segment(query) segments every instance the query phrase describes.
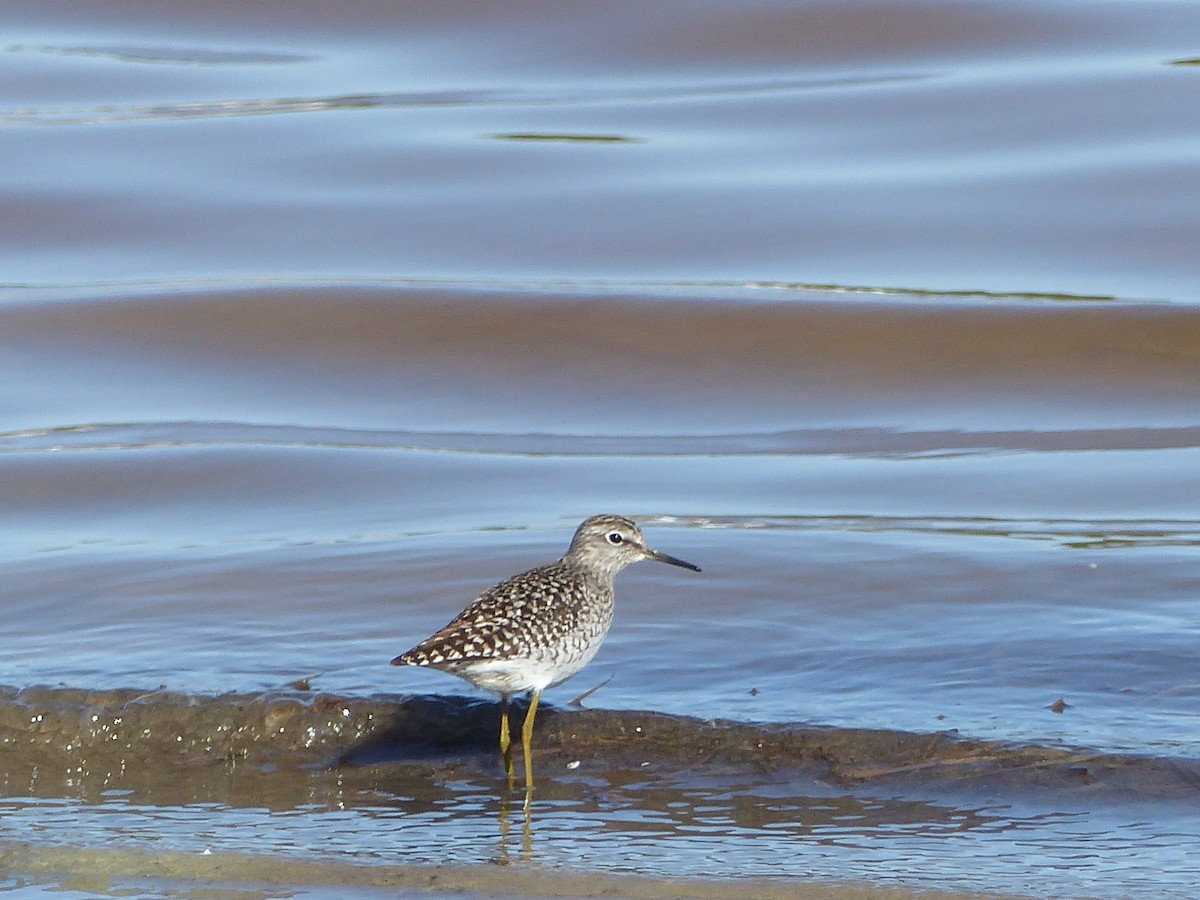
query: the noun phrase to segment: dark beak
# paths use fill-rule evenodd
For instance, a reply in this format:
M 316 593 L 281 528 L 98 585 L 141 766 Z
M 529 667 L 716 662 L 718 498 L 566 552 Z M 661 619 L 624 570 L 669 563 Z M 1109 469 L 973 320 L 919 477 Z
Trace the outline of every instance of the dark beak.
M 698 573 L 702 570 L 697 566 L 693 564 L 671 556 L 648 547 L 644 547 L 647 558 L 690 570 Z

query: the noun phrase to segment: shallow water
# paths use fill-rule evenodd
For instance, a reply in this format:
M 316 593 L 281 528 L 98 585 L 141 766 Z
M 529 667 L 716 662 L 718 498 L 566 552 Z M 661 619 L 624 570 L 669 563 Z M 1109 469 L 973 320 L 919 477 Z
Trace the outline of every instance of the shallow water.
M 274 7 L 73 2 L 2 5 L 9 35 L 0 53 L 0 446 L 0 623 L 5 683 L 219 692 L 273 690 L 307 677 L 316 689 L 358 694 L 468 690 L 448 677 L 386 665 L 496 579 L 558 556 L 581 518 L 603 510 L 638 516 L 655 546 L 703 566 L 703 576 L 644 564 L 621 576 L 615 629 L 591 667 L 548 699 L 561 704 L 612 676 L 587 704 L 756 722 L 895 728 L 1187 760 L 1199 757 L 1200 305 L 1196 289 L 1200 12 L 1189 3 L 847 3 L 581 6 L 352 3 Z M 883 796 L 878 830 L 809 847 L 794 821 L 731 824 L 729 808 L 766 810 L 768 802 L 747 784 L 710 788 L 721 853 L 759 875 L 860 879 L 892 866 L 901 884 L 1070 896 L 1156 896 L 1197 883 L 1184 851 L 1195 835 L 1155 803 L 1063 809 L 1035 792 L 996 799 L 1018 823 L 945 842 L 937 814 L 915 812 L 913 834 Z M 367 847 L 387 838 L 370 803 L 338 823 L 303 806 L 245 828 L 248 806 L 14 796 L 8 813 L 45 843 L 63 816 L 91 822 L 96 843 L 208 828 L 231 853 L 314 834 Z M 587 813 L 596 871 L 739 873 L 705 864 L 714 848 L 673 821 L 642 822 L 661 788 L 633 781 L 613 808 Z M 413 832 L 415 859 L 433 865 L 454 841 L 487 844 L 489 784 L 472 784 Z M 555 868 L 560 837 L 584 826 L 570 796 L 541 819 L 543 863 Z M 1021 876 L 1022 855 L 1056 857 L 1034 877 Z M 1132 855 L 1132 845 L 1156 847 L 1153 878 Z M 630 828 L 643 835 L 636 863 L 622 863 Z
M 277 863 L 331 864 L 352 859 L 357 866 L 434 865 L 452 859 L 457 865 L 517 865 L 535 870 L 585 870 L 666 878 L 685 872 L 695 878 L 762 878 L 839 881 L 847 878 L 920 888 L 976 889 L 985 884 L 1014 895 L 1043 895 L 1050 880 L 1058 896 L 1190 896 L 1199 873 L 1184 843 L 1197 840 L 1193 810 L 1178 810 L 1168 817 L 1141 808 L 1110 818 L 1036 808 L 950 806 L 932 803 L 832 798 L 817 790 L 814 796 L 792 796 L 791 787 L 734 783 L 676 787 L 651 777 L 616 787 L 595 780 L 559 786 L 552 799 L 543 802 L 527 842 L 518 816 L 506 825 L 500 811 L 496 781 L 450 783 L 443 798 L 432 805 L 381 792 L 374 804 L 343 809 L 341 796 L 285 811 L 201 803 L 177 807 L 143 806 L 115 796 L 96 804 L 17 800 L 4 803 L 5 831 L 53 848 L 71 831 L 99 847 L 107 844 L 160 853 L 224 856 L 247 849 L 246 833 L 254 834 L 254 853 Z M 1165 870 L 1191 880 L 1191 887 L 1163 876 Z M 880 876 L 880 859 L 887 859 L 891 874 Z M 643 805 L 648 792 L 657 796 L 653 809 Z

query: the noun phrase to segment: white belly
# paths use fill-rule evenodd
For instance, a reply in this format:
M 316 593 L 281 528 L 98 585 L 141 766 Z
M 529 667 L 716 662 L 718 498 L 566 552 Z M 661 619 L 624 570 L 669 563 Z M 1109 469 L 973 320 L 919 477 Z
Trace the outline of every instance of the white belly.
M 481 688 L 509 697 L 532 691 L 539 691 L 562 683 L 576 674 L 594 657 L 600 646 L 600 641 L 595 641 L 578 655 L 556 659 L 518 658 L 499 660 L 474 660 L 452 667 L 446 666 L 444 670 L 464 679 Z

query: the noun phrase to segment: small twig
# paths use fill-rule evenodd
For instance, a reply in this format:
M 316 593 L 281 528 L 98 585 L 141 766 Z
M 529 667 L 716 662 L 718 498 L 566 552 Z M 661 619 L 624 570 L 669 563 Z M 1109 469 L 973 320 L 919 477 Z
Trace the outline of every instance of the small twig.
M 606 679 L 583 693 L 571 701 L 569 705 L 575 707 L 582 707 L 584 700 L 613 680 L 615 676 L 615 672 Z

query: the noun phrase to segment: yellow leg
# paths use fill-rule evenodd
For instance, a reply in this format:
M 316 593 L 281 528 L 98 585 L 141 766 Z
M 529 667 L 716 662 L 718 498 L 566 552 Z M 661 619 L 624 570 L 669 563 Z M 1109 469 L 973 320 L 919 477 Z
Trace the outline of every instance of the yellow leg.
M 526 795 L 524 807 L 528 812 L 532 800 L 533 790 L 533 780 L 532 749 L 531 745 L 534 722 L 540 695 L 540 691 L 535 690 L 532 694 L 530 705 L 522 729 L 522 735 L 526 783 Z
M 500 746 L 510 789 L 512 788 L 514 772 L 511 745 L 509 715 L 509 701 L 506 696 L 502 702 L 501 728 L 500 735 Z

